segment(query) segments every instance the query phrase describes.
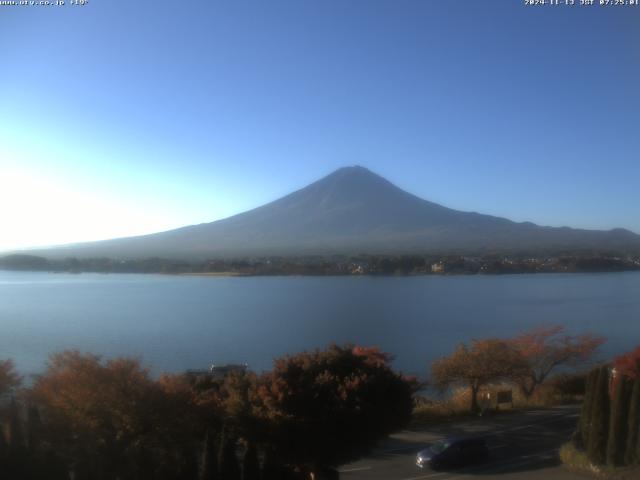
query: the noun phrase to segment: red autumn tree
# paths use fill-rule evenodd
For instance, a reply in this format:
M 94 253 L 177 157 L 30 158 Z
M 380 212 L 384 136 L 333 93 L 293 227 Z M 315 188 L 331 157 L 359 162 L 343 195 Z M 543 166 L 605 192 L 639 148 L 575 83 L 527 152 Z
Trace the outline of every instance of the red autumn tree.
M 636 349 L 628 353 L 622 355 L 614 359 L 614 366 L 617 374 L 625 376 L 631 379 L 635 379 L 640 377 L 640 347 L 637 347 Z
M 402 427 L 409 421 L 413 407 L 412 396 L 416 386 L 414 382 L 393 371 L 389 363 L 390 357 L 376 349 L 332 345 L 325 350 L 302 353 L 277 359 L 273 370 L 260 379 L 259 397 L 263 405 L 265 417 L 269 420 L 269 437 L 266 442 L 274 447 L 278 456 L 283 462 L 303 468 L 320 469 L 326 466 L 333 467 L 356 459 L 368 453 L 381 438 Z
M 589 360 L 604 342 L 606 338 L 589 333 L 575 336 L 566 334 L 563 326 L 558 325 L 546 327 L 540 327 L 524 333 L 509 342 L 521 356 L 528 367 L 514 378 L 524 396 L 528 399 L 535 392 L 536 388 L 546 380 L 553 370 L 561 366 L 570 366 L 574 367 Z
M 374 346 L 370 347 L 359 346 L 357 345 L 352 348 L 352 353 L 357 356 L 362 358 L 366 362 L 371 365 L 378 367 L 382 367 L 388 365 L 393 359 L 392 355 L 382 351 L 377 347 Z

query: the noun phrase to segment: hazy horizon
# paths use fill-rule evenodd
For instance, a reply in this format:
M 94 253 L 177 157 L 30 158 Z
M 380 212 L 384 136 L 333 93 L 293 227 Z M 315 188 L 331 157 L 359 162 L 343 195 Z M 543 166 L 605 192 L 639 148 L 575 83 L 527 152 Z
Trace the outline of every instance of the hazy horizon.
M 75 7 L 0 7 L 0 41 L 21 46 L 7 50 L 0 65 L 8 86 L 0 91 L 0 216 L 3 222 L 0 252 L 146 234 L 223 219 L 273 201 L 346 165 L 361 164 L 416 196 L 460 211 L 472 211 L 541 225 L 603 230 L 623 228 L 640 234 L 638 207 L 640 93 L 634 83 L 640 74 L 640 60 L 632 47 L 640 42 L 640 8 L 572 7 L 533 7 L 514 2 L 310 2 L 281 1 L 220 4 L 198 1 L 179 9 L 174 2 L 112 0 Z

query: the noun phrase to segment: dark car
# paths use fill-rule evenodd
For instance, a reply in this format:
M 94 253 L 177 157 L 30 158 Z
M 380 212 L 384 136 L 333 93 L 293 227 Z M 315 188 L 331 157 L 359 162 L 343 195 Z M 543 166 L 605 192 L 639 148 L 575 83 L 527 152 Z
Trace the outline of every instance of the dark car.
M 416 462 L 417 466 L 423 468 L 428 467 L 435 469 L 446 467 L 466 466 L 483 462 L 488 458 L 489 451 L 485 439 L 481 437 L 466 437 L 464 438 L 448 438 L 437 442 L 431 445 L 427 449 L 420 451 L 417 455 Z

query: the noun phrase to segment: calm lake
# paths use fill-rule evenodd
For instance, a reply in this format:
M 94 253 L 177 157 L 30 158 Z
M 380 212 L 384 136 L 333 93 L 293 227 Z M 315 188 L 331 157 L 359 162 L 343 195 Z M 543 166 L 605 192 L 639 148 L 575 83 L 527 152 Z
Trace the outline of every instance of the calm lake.
M 500 276 L 350 277 L 202 277 L 120 274 L 60 274 L 0 271 L 0 359 L 12 358 L 23 375 L 44 370 L 49 353 L 72 348 L 109 356 L 125 355 L 141 357 L 154 373 L 206 367 L 211 363 L 246 362 L 256 371 L 269 369 L 275 356 L 326 346 L 330 342 L 377 345 L 396 356 L 395 365 L 406 372 L 425 376 L 430 361 L 451 351 L 458 342 L 493 336 L 511 336 L 537 325 L 563 323 L 571 333 L 596 332 L 609 338 L 600 355 L 604 359 L 640 344 L 640 273 L 504 275 Z

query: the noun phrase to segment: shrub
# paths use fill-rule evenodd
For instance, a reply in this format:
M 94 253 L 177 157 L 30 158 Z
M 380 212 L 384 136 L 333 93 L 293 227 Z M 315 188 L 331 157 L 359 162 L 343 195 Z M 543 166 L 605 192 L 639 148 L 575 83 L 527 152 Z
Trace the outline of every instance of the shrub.
M 561 460 L 564 465 L 572 469 L 583 471 L 597 471 L 596 467 L 592 465 L 585 451 L 578 449 L 573 442 L 567 442 L 560 448 L 559 455 Z
M 586 386 L 588 374 L 587 372 L 578 372 L 580 373 L 568 374 L 560 374 L 554 377 L 550 381 L 550 383 L 558 394 L 564 397 L 573 397 L 584 396 L 586 391 Z

